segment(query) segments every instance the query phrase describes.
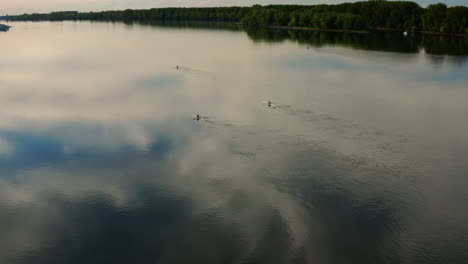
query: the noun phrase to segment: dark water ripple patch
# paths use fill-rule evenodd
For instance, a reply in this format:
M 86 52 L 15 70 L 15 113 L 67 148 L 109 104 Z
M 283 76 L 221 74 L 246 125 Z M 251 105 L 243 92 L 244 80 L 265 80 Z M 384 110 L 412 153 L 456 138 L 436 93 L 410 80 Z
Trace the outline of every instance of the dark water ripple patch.
M 330 135 L 334 135 L 365 147 L 367 150 L 371 150 L 379 152 L 383 152 L 404 155 L 404 150 L 401 149 L 401 146 L 415 141 L 415 137 L 410 135 L 399 132 L 391 132 L 376 128 L 366 126 L 354 121 L 350 121 L 328 114 L 319 113 L 311 109 L 302 109 L 291 107 L 277 107 L 287 114 L 313 124 L 315 128 L 327 133 L 333 133 Z
M 186 204 L 177 201 L 160 197 L 154 192 L 145 192 L 148 206 L 142 207 L 133 207 L 123 213 L 119 207 L 114 205 L 112 201 L 98 193 L 86 195 L 85 199 L 80 200 L 55 198 L 46 200 L 50 208 L 55 208 L 65 221 L 58 226 L 53 227 L 55 232 L 59 231 L 55 242 L 47 245 L 41 244 L 40 248 L 35 248 L 22 253 L 20 257 L 13 262 L 16 263 L 74 263 L 101 263 L 110 261 L 114 263 L 126 263 L 133 261 L 156 261 L 164 252 L 164 242 L 180 221 L 186 217 Z
M 345 260 L 354 263 L 376 261 L 380 263 L 386 263 L 379 251 L 386 251 L 388 256 L 393 256 L 392 261 L 398 256 L 398 248 L 394 248 L 392 244 L 394 239 L 394 230 L 399 228 L 400 215 L 406 214 L 398 204 L 404 200 L 388 200 L 396 196 L 377 195 L 369 196 L 374 198 L 366 198 L 359 193 L 359 189 L 371 188 L 372 184 L 366 181 L 370 178 L 355 181 L 354 173 L 345 168 L 354 168 L 348 162 L 354 162 L 344 157 L 338 159 L 334 158 L 332 162 L 326 162 L 335 154 L 325 155 L 313 152 L 309 154 L 303 153 L 288 159 L 291 163 L 274 178 L 272 183 L 286 193 L 295 193 L 296 198 L 303 204 L 311 210 L 313 216 L 332 234 L 326 242 L 329 249 L 334 249 L 333 256 L 341 256 L 331 262 L 338 263 Z M 285 170 L 289 172 L 284 177 L 280 176 Z M 389 172 L 382 170 L 380 174 Z M 292 172 L 287 170 L 293 168 Z

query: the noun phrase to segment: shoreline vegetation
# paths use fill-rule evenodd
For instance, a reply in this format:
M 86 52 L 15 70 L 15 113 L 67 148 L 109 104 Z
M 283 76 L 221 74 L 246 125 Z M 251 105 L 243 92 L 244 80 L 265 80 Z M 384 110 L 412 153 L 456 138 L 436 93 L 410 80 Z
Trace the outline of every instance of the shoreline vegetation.
M 259 27 L 292 30 L 306 30 L 339 32 L 362 33 L 374 31 L 396 31 L 426 34 L 468 37 L 468 7 L 464 6 L 448 7 L 442 3 L 430 5 L 424 8 L 413 2 L 403 1 L 394 1 L 372 0 L 368 1 L 330 5 L 325 4 L 315 5 L 275 5 L 243 7 L 186 8 L 158 8 L 139 10 L 134 10 L 91 12 L 81 12 L 71 11 L 55 12 L 47 14 L 27 14 L 2 17 L 8 21 L 51 21 L 74 20 L 107 21 L 184 21 L 229 22 L 240 23 L 246 27 Z

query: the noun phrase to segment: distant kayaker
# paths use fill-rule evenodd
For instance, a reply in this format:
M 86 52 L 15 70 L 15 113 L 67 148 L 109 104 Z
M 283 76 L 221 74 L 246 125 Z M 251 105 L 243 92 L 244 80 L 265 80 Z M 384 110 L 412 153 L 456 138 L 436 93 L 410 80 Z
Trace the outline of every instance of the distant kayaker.
M 0 31 L 5 32 L 6 32 L 12 27 L 2 24 L 0 24 Z
M 271 103 L 272 105 L 271 101 L 268 101 L 268 106 L 271 107 Z
M 179 66 L 177 64 L 176 69 L 179 69 Z

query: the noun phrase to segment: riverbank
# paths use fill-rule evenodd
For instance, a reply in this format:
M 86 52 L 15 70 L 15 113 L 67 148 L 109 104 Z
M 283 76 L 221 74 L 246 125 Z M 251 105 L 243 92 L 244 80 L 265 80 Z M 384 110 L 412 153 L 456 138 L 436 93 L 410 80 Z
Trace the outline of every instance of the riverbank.
M 380 31 L 399 32 L 403 33 L 404 32 L 420 34 L 429 35 L 445 36 L 452 37 L 468 37 L 468 34 L 463 34 L 447 33 L 428 31 L 407 31 L 395 29 L 387 28 L 374 28 L 371 30 L 357 30 L 335 29 L 325 29 L 308 27 L 286 26 L 265 26 L 265 28 L 273 29 L 290 30 L 313 31 L 331 32 L 344 33 L 364 34 L 368 34 L 374 31 Z
M 468 37 L 468 34 L 456 33 L 447 33 L 431 31 L 422 31 L 410 30 L 406 31 L 392 28 L 382 27 L 377 27 L 372 29 L 372 30 L 377 31 L 381 31 L 400 32 L 404 32 L 420 34 L 429 35 L 445 36 L 456 37 Z
M 286 26 L 266 26 L 266 28 L 273 29 L 293 30 L 313 31 L 333 32 L 344 33 L 349 33 L 366 34 L 371 33 L 368 31 L 360 30 L 356 30 L 336 29 L 326 29 L 316 28 L 306 27 Z
M 446 36 L 465 37 L 468 37 L 468 34 L 456 34 L 444 33 L 438 32 L 424 31 L 420 31 L 418 32 L 414 32 L 417 33 L 429 35 Z

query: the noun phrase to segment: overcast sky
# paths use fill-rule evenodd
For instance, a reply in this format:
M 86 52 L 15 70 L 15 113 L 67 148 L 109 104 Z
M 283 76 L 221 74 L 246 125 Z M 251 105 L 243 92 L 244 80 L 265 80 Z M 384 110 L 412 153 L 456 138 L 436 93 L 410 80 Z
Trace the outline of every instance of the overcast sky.
M 291 3 L 302 4 L 332 3 L 349 2 L 354 0 L 0 0 L 0 14 L 16 14 L 36 12 L 44 12 L 68 10 L 87 11 L 113 10 L 130 8 L 135 9 L 139 8 L 164 7 L 173 7 L 207 6 L 222 6 L 262 4 L 263 5 L 276 3 L 281 4 Z M 468 0 L 414 0 L 423 6 L 437 2 L 443 2 L 449 5 L 468 5 Z

